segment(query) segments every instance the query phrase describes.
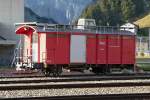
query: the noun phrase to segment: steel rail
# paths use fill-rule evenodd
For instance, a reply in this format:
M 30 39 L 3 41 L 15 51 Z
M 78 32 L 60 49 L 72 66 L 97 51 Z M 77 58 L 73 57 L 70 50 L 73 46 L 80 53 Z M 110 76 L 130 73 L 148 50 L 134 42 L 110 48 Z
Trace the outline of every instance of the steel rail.
M 136 93 L 132 94 L 112 94 L 96 95 L 85 95 L 69 96 L 60 96 L 44 97 L 27 97 L 11 98 L 0 98 L 0 100 L 149 100 L 150 96 L 150 93 Z
M 72 77 L 64 78 L 66 77 L 56 78 L 47 78 L 43 77 L 33 78 L 35 79 L 31 78 L 23 79 L 24 78 L 20 79 L 12 79 L 8 80 L 10 79 L 0 81 L 0 84 L 12 84 L 21 83 L 19 84 L 26 83 L 42 83 L 46 82 L 44 83 L 49 82 L 69 82 L 82 81 L 80 82 L 87 81 L 97 81 L 112 80 L 129 80 L 144 79 L 150 79 L 150 75 L 142 75 L 140 76 L 103 76 L 99 77 L 101 76 L 97 76 L 85 77 L 86 76 L 82 77 Z
M 0 91 L 5 90 L 22 90 L 37 89 L 56 89 L 71 88 L 94 88 L 109 87 L 127 87 L 142 86 L 150 86 L 150 82 L 123 82 L 125 83 L 121 82 L 118 82 L 114 83 L 116 82 L 102 83 L 84 83 L 80 82 L 76 83 L 67 83 L 69 82 L 64 83 L 58 82 L 58 83 L 42 84 L 21 84 L 13 85 L 15 84 L 11 85 L 13 84 L 9 85 L 4 85 L 0 86 Z
M 96 75 L 92 73 L 88 74 L 83 73 L 79 74 L 69 74 L 64 73 L 58 77 L 72 77 L 85 76 L 100 76 L 98 77 L 105 76 L 130 76 L 143 75 L 150 75 L 150 73 L 122 73 L 124 74 L 121 73 L 117 74 L 119 73 L 115 74 L 114 73 L 102 74 Z M 10 76 L 4 75 L 0 75 L 0 79 L 7 78 L 28 78 L 41 77 L 47 77 L 43 75 L 29 75 L 23 74 L 19 74 L 17 75 L 10 75 L 12 76 L 8 75 Z

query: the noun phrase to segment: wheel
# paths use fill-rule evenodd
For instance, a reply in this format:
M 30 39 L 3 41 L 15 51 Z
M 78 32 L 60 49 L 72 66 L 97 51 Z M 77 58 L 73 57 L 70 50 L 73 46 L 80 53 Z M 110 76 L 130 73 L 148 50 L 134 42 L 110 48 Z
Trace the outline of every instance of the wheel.
M 60 75 L 58 73 L 54 72 L 52 73 L 53 77 L 58 77 Z
M 97 75 L 100 73 L 98 69 L 98 67 L 92 67 L 92 72 L 96 74 Z
M 53 71 L 53 76 L 56 77 L 60 76 L 62 72 L 62 66 L 56 66 Z
M 47 69 L 43 69 L 42 71 L 43 73 L 46 77 L 50 76 L 49 70 L 48 72 Z
M 134 65 L 124 65 L 122 69 L 122 73 L 126 74 L 130 74 L 135 72 L 134 67 L 135 69 Z
M 50 67 L 44 68 L 42 69 L 42 73 L 43 72 L 45 76 L 51 76 L 56 77 L 60 76 L 60 75 L 62 72 L 62 66 L 48 66 Z
M 105 69 L 104 67 L 104 74 L 110 74 L 111 73 L 109 65 L 108 67 L 107 65 Z
M 100 67 L 92 67 L 92 72 L 98 75 L 101 75 L 105 73 L 105 71 L 103 67 L 102 66 Z

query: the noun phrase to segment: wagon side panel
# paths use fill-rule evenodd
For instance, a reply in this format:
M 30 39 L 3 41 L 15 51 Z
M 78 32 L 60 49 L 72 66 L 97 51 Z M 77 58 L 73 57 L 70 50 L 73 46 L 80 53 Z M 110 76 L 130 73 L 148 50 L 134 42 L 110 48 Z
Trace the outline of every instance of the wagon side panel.
M 106 64 L 107 62 L 107 36 L 105 35 L 97 35 L 97 64 Z
M 134 64 L 135 62 L 135 37 L 133 36 L 123 36 L 122 39 L 122 64 Z
M 56 34 L 52 33 L 47 33 L 46 36 L 46 63 L 49 64 L 55 64 L 55 59 L 56 45 Z M 41 43 L 41 45 L 42 45 L 42 44 Z
M 62 34 L 57 34 L 56 42 L 55 43 L 56 47 L 55 58 L 55 63 L 58 64 L 69 64 L 70 60 L 70 56 L 69 58 L 70 54 L 70 35 L 65 33 L 60 33 Z
M 120 35 L 109 35 L 108 38 L 108 64 L 121 64 L 121 58 L 120 60 L 121 56 L 121 40 Z
M 87 35 L 87 43 L 86 47 L 87 51 L 86 49 L 86 56 L 87 54 L 86 59 L 87 64 L 96 64 L 96 35 Z

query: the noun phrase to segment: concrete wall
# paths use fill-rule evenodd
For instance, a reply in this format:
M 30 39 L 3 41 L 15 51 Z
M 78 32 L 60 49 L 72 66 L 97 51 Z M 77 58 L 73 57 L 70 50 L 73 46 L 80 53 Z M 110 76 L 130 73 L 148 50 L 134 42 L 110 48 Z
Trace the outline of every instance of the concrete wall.
M 14 23 L 23 22 L 24 22 L 24 0 L 0 0 L 0 36 L 4 37 L 8 42 L 12 41 L 17 43 L 18 39 L 19 41 L 19 35 L 18 37 L 15 33 L 15 28 Z M 14 44 L 9 45 L 4 43 L 6 43 L 6 40 L 1 40 L 0 38 L 0 66 L 9 66 L 11 64 L 13 56 L 13 54 L 15 46 Z
M 7 39 L 12 40 L 16 40 L 17 38 L 17 36 L 15 34 L 15 30 L 14 23 L 19 22 L 23 22 L 24 20 L 24 0 L 0 0 L 0 35 L 6 38 Z
M 10 66 L 13 58 L 13 51 L 14 53 L 13 49 L 14 51 L 14 46 L 12 45 L 6 45 L 8 46 L 4 45 L 0 45 L 0 66 Z

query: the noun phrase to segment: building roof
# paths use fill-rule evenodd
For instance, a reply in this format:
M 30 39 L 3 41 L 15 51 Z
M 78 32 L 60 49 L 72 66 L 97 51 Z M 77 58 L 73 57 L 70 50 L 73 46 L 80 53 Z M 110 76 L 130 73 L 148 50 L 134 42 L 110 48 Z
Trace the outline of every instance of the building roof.
M 0 36 L 0 40 L 5 40 L 7 39 L 2 36 Z
M 11 45 L 15 45 L 16 43 L 16 41 L 8 40 L 2 36 L 0 36 L 0 45 L 5 45 L 6 46 Z
M 10 40 L 0 40 L 0 45 L 8 46 L 9 45 L 16 45 L 16 41 Z
M 134 22 L 134 24 L 138 25 L 140 29 L 141 28 L 150 28 L 150 14 Z

